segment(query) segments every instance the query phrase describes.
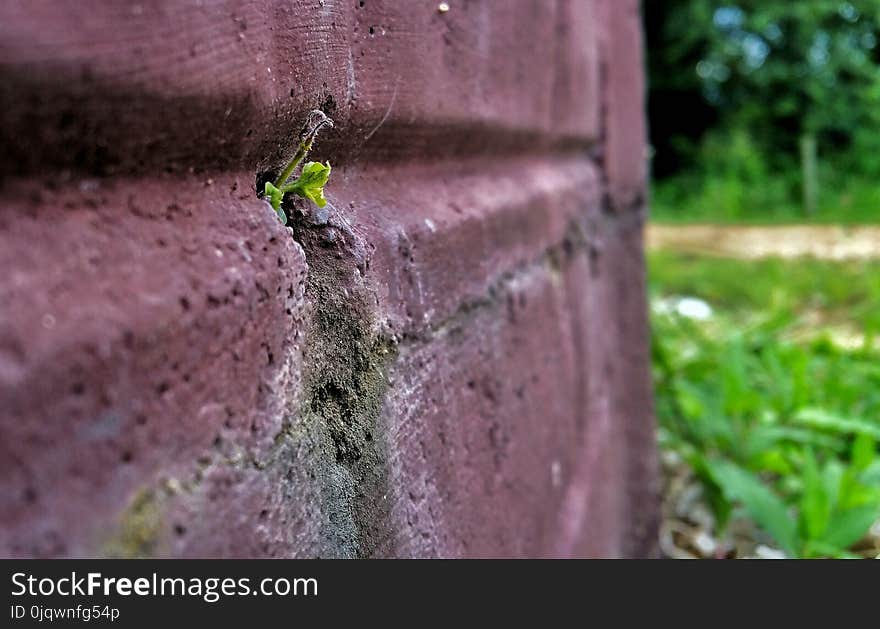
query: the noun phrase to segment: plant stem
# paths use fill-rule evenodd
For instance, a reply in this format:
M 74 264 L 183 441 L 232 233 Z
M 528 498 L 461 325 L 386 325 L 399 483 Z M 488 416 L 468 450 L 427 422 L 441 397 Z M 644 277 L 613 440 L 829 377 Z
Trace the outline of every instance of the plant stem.
M 308 153 L 319 130 L 324 126 L 333 126 L 333 121 L 320 110 L 313 110 L 310 114 L 308 119 L 300 132 L 300 142 L 299 147 L 296 153 L 274 183 L 275 187 L 282 189 L 285 183 L 291 176 L 296 167 L 301 163 Z M 317 116 L 319 118 L 317 122 L 313 124 L 312 120 Z
M 275 187 L 282 189 L 284 184 L 290 177 L 297 166 L 306 156 L 311 147 L 313 137 L 305 141 L 301 142 L 296 153 L 274 183 Z

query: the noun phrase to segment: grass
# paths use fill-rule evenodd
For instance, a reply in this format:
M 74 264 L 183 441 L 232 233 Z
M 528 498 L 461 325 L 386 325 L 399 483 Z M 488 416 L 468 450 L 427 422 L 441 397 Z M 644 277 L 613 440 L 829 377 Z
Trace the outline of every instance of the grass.
M 880 222 L 880 186 L 876 181 L 863 178 L 853 178 L 832 184 L 827 181 L 820 188 L 819 204 L 815 215 L 806 216 L 799 202 L 796 176 L 762 177 L 760 181 L 748 182 L 739 177 L 717 176 L 684 176 L 656 183 L 652 187 L 652 219 L 658 222 L 675 224 L 701 222 L 725 224 L 789 224 L 793 223 L 838 224 L 870 224 Z
M 657 252 L 649 255 L 653 337 L 653 366 L 662 446 L 685 462 L 699 481 L 704 500 L 712 509 L 714 536 L 724 537 L 728 523 L 738 519 L 750 522 L 763 542 L 795 557 L 842 557 L 876 555 L 880 551 L 867 533 L 880 514 L 880 459 L 876 444 L 880 437 L 880 352 L 875 340 L 880 324 L 880 262 L 838 263 L 810 260 L 778 260 L 746 261 Z M 712 312 L 694 306 L 704 302 Z
M 864 332 L 880 332 L 880 261 L 831 262 L 806 258 L 792 261 L 776 258 L 748 261 L 656 251 L 650 254 L 650 277 L 652 290 L 659 295 L 696 295 L 717 307 L 732 324 L 745 324 L 761 316 L 784 317 L 790 325 L 800 316 L 820 316 L 823 321 L 854 325 Z

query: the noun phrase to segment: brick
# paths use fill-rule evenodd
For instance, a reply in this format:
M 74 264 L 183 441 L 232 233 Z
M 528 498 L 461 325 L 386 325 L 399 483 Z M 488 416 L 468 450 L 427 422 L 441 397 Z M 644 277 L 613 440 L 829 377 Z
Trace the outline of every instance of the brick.
M 636 556 L 651 555 L 656 528 L 655 461 L 639 212 L 613 214 L 609 208 L 637 205 L 643 190 L 635 3 L 518 1 L 503 13 L 479 3 L 456 3 L 443 15 L 430 3 L 239 0 L 185 4 L 155 1 L 129 5 L 92 0 L 66 6 L 39 1 L 4 3 L 0 12 L 0 141 L 11 149 L 0 157 L 0 501 L 0 555 L 11 556 L 307 557 Z M 322 136 L 313 156 L 334 163 L 326 209 L 295 201 L 287 229 L 256 194 L 256 182 L 280 164 L 309 108 L 328 108 L 337 126 Z
M 638 0 L 599 0 L 603 26 L 601 41 L 602 92 L 604 119 L 603 126 L 605 133 L 603 152 L 608 189 L 612 204 L 617 209 L 626 210 L 644 203 L 647 172 L 645 101 L 645 82 L 643 66 L 643 46 Z
M 324 105 L 339 124 L 320 145 L 336 162 L 360 160 L 378 161 L 533 150 L 590 143 L 598 137 L 597 58 L 588 10 L 575 3 L 522 2 L 500 17 L 490 6 L 466 2 L 441 15 L 430 1 L 402 9 L 398 3 L 378 0 L 363 3 L 272 0 L 185 4 L 153 0 L 127 6 L 101 0 L 88 0 L 59 9 L 56 2 L 6 2 L 0 12 L 0 129 L 10 134 L 27 127 L 32 138 L 27 147 L 2 136 L 11 149 L 0 163 L 2 170 L 24 175 L 51 166 L 110 174 L 159 170 L 266 168 L 277 165 L 305 110 Z M 537 55 L 529 42 L 547 42 L 553 55 Z
M 66 545 L 95 520 L 118 509 L 132 491 L 168 462 L 190 463 L 212 449 L 214 441 L 234 441 L 239 449 L 260 451 L 280 429 L 279 406 L 284 400 L 268 394 L 279 386 L 278 366 L 301 340 L 285 333 L 302 315 L 305 266 L 302 251 L 268 213 L 252 211 L 263 204 L 234 176 L 205 187 L 203 181 L 91 181 L 70 191 L 56 190 L 41 202 L 42 194 L 6 201 L 0 215 L 0 264 L 6 271 L 0 290 L 3 315 L 0 330 L 0 421 L 4 484 L 2 518 L 7 553 L 42 555 L 41 538 L 60 538 L 58 553 L 83 551 Z

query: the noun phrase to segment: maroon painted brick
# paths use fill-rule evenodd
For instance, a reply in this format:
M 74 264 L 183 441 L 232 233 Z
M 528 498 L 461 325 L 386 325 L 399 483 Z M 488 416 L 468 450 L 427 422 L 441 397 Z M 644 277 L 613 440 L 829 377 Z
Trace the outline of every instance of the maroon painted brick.
M 602 69 L 605 79 L 602 92 L 605 130 L 604 156 L 605 170 L 612 202 L 615 208 L 626 209 L 643 202 L 647 176 L 646 127 L 644 112 L 645 88 L 639 0 L 598 0 L 602 17 L 601 44 Z
M 0 6 L 0 142 L 11 148 L 0 157 L 0 552 L 14 556 L 638 556 L 652 554 L 656 521 L 655 464 L 640 224 L 645 160 L 636 2 L 524 0 L 497 6 L 457 1 L 442 15 L 434 2 L 236 0 L 195 4 L 155 1 L 127 4 L 93 0 L 61 6 L 37 0 Z M 325 211 L 299 204 L 286 230 L 254 192 L 257 178 L 280 164 L 306 112 L 320 105 L 337 121 L 313 153 L 335 165 Z
M 253 197 L 249 183 L 232 176 L 206 188 L 204 182 L 189 180 L 86 181 L 69 193 L 57 189 L 42 203 L 42 192 L 5 201 L 0 218 L 0 266 L 6 270 L 0 293 L 3 315 L 0 331 L 0 424 L 4 484 L 2 516 L 5 543 L 12 554 L 40 554 L 46 539 L 59 538 L 60 552 L 68 551 L 67 540 L 75 540 L 128 501 L 130 492 L 162 466 L 187 468 L 222 436 L 247 449 L 263 450 L 280 427 L 279 404 L 269 395 L 279 378 L 277 364 L 300 340 L 286 331 L 301 318 L 305 269 L 303 252 Z
M 579 143 L 598 137 L 597 58 L 592 12 L 574 0 L 559 3 L 521 2 L 502 12 L 485 3 L 462 3 L 446 14 L 437 13 L 435 2 L 423 1 L 404 6 L 389 0 L 345 1 L 231 0 L 227 2 L 184 3 L 154 0 L 126 6 L 104 0 L 87 0 L 63 7 L 47 0 L 5 3 L 0 9 L 0 64 L 5 80 L 0 89 L 0 124 L 4 137 L 29 124 L 32 144 L 43 146 L 39 152 L 12 142 L 2 164 L 12 172 L 34 171 L 50 162 L 67 168 L 89 167 L 105 174 L 160 169 L 248 169 L 280 160 L 279 150 L 291 146 L 278 138 L 298 130 L 305 108 L 327 105 L 338 125 L 321 143 L 321 152 L 338 161 L 432 159 L 447 155 L 534 151 Z M 541 46 L 540 56 L 528 42 Z

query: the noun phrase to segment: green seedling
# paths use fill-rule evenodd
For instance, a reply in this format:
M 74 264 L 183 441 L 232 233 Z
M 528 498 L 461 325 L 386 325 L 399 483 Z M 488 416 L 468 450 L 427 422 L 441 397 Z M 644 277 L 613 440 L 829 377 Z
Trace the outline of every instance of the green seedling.
M 284 196 L 289 192 L 312 201 L 319 207 L 323 208 L 327 202 L 324 196 L 323 189 L 329 179 L 331 168 L 330 163 L 310 162 L 305 163 L 298 178 L 291 182 L 289 181 L 298 165 L 304 160 L 311 149 L 318 132 L 324 126 L 333 127 L 333 121 L 320 110 L 314 110 L 310 114 L 299 135 L 299 145 L 296 153 L 274 182 L 266 182 L 264 190 L 263 198 L 269 202 L 283 224 L 287 224 L 287 217 L 282 207 Z

